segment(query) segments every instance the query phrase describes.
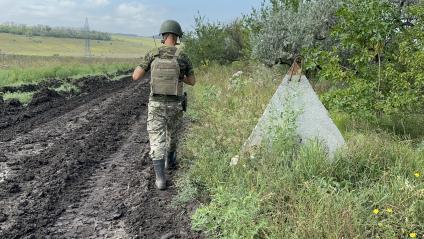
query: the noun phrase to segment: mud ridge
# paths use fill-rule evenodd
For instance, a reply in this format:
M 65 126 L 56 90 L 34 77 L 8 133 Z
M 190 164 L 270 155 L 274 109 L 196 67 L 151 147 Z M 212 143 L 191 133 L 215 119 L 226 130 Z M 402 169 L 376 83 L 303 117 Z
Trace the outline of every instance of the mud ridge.
M 11 102 L 7 102 L 7 104 L 0 104 L 0 141 L 7 141 L 11 139 L 21 132 L 27 132 L 37 125 L 44 123 L 90 101 L 109 93 L 114 92 L 128 85 L 128 81 L 111 81 L 107 78 L 103 76 L 98 77 L 89 77 L 83 78 L 78 84 L 82 91 L 77 95 L 68 94 L 66 95 L 58 95 L 51 92 L 51 90 L 45 89 L 35 95 L 28 107 L 24 107 L 18 102 L 11 104 Z

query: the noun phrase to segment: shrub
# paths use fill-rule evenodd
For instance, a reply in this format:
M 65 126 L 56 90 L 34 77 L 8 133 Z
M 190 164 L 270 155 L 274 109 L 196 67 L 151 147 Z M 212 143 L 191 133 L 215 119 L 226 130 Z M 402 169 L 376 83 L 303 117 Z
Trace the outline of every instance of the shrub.
M 185 52 L 190 56 L 194 65 L 197 66 L 211 62 L 217 62 L 221 64 L 227 64 L 245 57 L 245 52 L 248 47 L 248 34 L 241 21 L 237 20 L 229 24 L 215 23 L 206 22 L 203 17 L 199 16 L 195 18 L 195 30 L 186 34 L 183 40 Z

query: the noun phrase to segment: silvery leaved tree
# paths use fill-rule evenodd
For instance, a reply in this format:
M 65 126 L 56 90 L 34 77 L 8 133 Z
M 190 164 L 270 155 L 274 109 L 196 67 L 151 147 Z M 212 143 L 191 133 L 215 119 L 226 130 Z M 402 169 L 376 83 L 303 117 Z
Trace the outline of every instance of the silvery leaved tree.
M 328 36 L 329 30 L 335 23 L 335 14 L 339 7 L 341 0 L 318 0 L 314 1 L 286 0 L 272 0 L 263 2 L 262 6 L 259 10 L 255 10 L 252 15 L 247 17 L 247 21 L 248 25 L 251 29 L 251 51 L 252 57 L 268 65 L 279 63 L 291 64 L 295 56 L 301 53 L 305 49 L 317 46 L 331 46 L 331 40 Z

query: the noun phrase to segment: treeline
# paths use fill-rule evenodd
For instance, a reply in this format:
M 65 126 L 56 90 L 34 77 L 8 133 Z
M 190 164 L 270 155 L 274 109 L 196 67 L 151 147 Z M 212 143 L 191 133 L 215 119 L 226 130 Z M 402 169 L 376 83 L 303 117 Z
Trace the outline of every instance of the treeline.
M 262 6 L 251 13 L 229 24 L 205 21 L 204 17 L 197 17 L 194 31 L 187 34 L 184 40 L 187 53 L 192 57 L 194 65 L 202 65 L 214 62 L 224 64 L 239 60 L 254 60 L 269 66 L 277 64 L 291 64 L 296 56 L 301 55 L 304 59 L 304 69 L 310 73 L 309 78 L 335 83 L 321 97 L 325 105 L 332 110 L 347 112 L 362 117 L 373 119 L 384 114 L 422 113 L 424 108 L 424 0 L 317 0 L 311 1 L 289 0 L 263 0 Z
M 82 29 L 65 27 L 52 27 L 45 25 L 28 26 L 23 24 L 16 24 L 11 23 L 7 24 L 0 24 L 0 33 L 7 33 L 20 35 L 33 36 L 42 36 L 62 38 L 69 38 L 86 39 L 88 34 L 89 39 L 96 40 L 104 40 L 108 41 L 111 40 L 111 34 L 103 32 L 93 31 L 89 31 L 88 33 Z

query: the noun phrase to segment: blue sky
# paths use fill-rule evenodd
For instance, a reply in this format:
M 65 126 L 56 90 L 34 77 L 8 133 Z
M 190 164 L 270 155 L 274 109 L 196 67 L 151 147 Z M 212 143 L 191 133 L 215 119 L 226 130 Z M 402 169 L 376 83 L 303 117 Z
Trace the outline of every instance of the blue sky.
M 83 25 L 86 15 L 89 19 L 91 28 L 95 30 L 120 33 L 127 33 L 148 36 L 156 34 L 161 22 L 166 19 L 175 19 L 181 23 L 184 31 L 191 30 L 194 24 L 194 16 L 199 12 L 203 16 L 212 21 L 229 22 L 245 13 L 249 13 L 253 7 L 258 8 L 263 0 L 235 0 L 231 1 L 219 0 L 204 1 L 186 0 L 175 1 L 167 0 L 134 0 L 130 1 L 122 0 L 29 0 L 25 1 L 21 0 L 0 0 L 0 9 L 2 9 L 0 16 L 0 23 L 11 22 L 33 25 L 40 24 L 55 26 L 61 26 L 80 27 Z

